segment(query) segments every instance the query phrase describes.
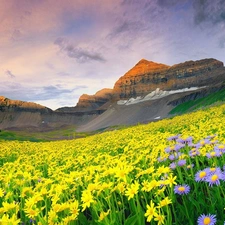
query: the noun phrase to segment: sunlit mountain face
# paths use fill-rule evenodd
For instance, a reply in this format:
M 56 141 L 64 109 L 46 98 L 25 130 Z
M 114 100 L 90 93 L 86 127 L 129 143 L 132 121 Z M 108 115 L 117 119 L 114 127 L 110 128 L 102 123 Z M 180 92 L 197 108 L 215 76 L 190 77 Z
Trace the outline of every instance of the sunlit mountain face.
M 31 1 L 23 0 L 10 0 L 0 2 L 0 49 L 0 95 L 15 100 L 29 101 L 44 105 L 52 109 L 67 106 L 75 106 L 79 98 L 83 94 L 92 95 L 102 88 L 113 88 L 114 83 L 134 65 L 143 58 L 170 66 L 182 62 L 207 58 L 215 58 L 225 63 L 224 49 L 225 45 L 225 4 L 223 0 L 206 1 L 196 0 L 141 0 L 121 0 L 107 1 L 97 0 L 93 1 L 89 0 L 62 0 L 35 0 Z

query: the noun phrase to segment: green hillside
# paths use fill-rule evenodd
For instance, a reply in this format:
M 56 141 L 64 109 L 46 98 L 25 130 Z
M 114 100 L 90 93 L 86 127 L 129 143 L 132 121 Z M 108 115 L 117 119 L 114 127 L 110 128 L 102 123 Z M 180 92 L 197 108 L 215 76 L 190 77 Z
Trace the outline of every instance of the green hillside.
M 170 114 L 181 114 L 197 110 L 214 104 L 216 103 L 219 104 L 224 101 L 225 101 L 225 89 L 223 89 L 221 90 L 216 92 L 208 95 L 208 96 L 194 100 L 191 100 L 178 105 L 170 111 Z

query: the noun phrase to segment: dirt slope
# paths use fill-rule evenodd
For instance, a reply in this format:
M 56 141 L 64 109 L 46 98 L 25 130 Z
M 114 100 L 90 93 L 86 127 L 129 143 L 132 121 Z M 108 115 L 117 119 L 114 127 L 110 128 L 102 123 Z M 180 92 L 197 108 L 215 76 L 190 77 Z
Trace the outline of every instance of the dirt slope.
M 136 104 L 124 106 L 118 105 L 116 103 L 110 106 L 108 110 L 107 110 L 96 118 L 92 120 L 86 124 L 78 127 L 77 132 L 87 132 L 96 130 L 109 127 L 109 126 L 120 125 L 130 125 L 139 123 L 145 123 L 156 120 L 161 119 L 168 117 L 168 113 L 172 110 L 174 106 L 167 104 L 172 100 L 178 99 L 178 95 L 174 95 L 163 98 L 155 100 L 143 102 Z M 180 93 L 179 97 L 182 95 Z
M 186 101 L 191 100 L 208 95 L 211 91 L 215 90 L 212 88 L 210 89 L 206 88 L 204 89 L 187 92 L 173 94 L 159 99 L 151 100 L 130 105 L 119 105 L 116 103 L 112 104 L 105 112 L 94 119 L 85 124 L 78 127 L 76 131 L 79 132 L 86 132 L 93 131 L 117 125 L 131 125 L 139 123 L 146 123 L 148 122 L 166 118 L 172 116 L 168 114 L 176 105 L 182 103 L 182 101 Z

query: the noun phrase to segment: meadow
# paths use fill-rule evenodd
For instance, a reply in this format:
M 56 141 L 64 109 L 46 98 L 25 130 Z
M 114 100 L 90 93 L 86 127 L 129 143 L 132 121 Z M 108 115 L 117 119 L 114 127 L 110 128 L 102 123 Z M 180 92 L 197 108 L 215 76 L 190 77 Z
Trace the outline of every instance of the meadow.
M 17 224 L 61 224 L 92 225 L 96 224 L 105 225 L 128 225 L 161 224 L 170 225 L 175 224 L 222 225 L 225 221 L 224 209 L 225 205 L 225 134 L 224 130 L 225 120 L 225 105 L 220 105 L 191 113 L 143 125 L 139 125 L 118 130 L 110 131 L 79 139 L 47 142 L 7 141 L 0 141 L 0 224 L 12 225 Z

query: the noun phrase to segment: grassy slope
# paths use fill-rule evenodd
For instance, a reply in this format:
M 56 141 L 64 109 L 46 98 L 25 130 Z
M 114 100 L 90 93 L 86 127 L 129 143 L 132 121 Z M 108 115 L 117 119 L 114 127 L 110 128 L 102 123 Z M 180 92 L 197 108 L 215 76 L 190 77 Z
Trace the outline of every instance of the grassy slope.
M 225 101 L 225 89 L 224 89 L 214 93 L 213 93 L 205 97 L 199 99 L 193 100 L 188 101 L 181 104 L 177 106 L 169 112 L 171 113 L 169 114 L 181 114 L 196 110 L 200 109 L 203 107 L 209 106 L 215 104 L 213 103 Z
M 76 133 L 74 127 L 66 127 L 68 128 L 58 129 L 54 130 L 45 132 L 39 132 L 19 131 L 6 131 L 2 130 L 0 133 L 0 140 L 10 140 L 29 141 L 36 142 L 45 141 L 56 140 L 65 139 L 65 140 L 78 138 L 87 136 L 89 134 L 80 133 Z
M 32 190 L 31 197 L 40 197 L 41 190 L 46 189 L 48 194 L 44 193 L 45 201 L 35 204 L 39 207 L 45 206 L 36 221 L 45 220 L 44 215 L 54 207 L 52 199 L 58 199 L 56 206 L 66 203 L 70 205 L 75 201 L 79 200 L 79 215 L 77 221 L 70 224 L 89 225 L 122 224 L 129 225 L 133 224 L 144 225 L 146 220 L 145 213 L 151 200 L 155 205 L 156 211 L 166 217 L 165 225 L 184 224 L 194 225 L 201 214 L 215 214 L 218 220 L 216 224 L 224 224 L 225 217 L 224 210 L 224 202 L 220 200 L 225 198 L 224 191 L 225 183 L 221 180 L 221 186 L 210 187 L 206 182 L 194 182 L 195 174 L 206 167 L 225 166 L 225 157 L 207 159 L 205 153 L 213 150 L 213 144 L 203 145 L 201 149 L 201 157 L 188 158 L 189 147 L 182 150 L 186 157 L 188 165 L 195 165 L 191 171 L 181 166 L 170 172 L 171 177 L 179 184 L 187 184 L 192 188 L 188 195 L 180 196 L 174 193 L 173 187 L 161 182 L 165 181 L 167 172 L 162 172 L 171 162 L 170 160 L 158 162 L 157 157 L 168 157 L 163 149 L 176 143 L 166 141 L 169 136 L 180 133 L 184 137 L 193 136 L 195 143 L 208 136 L 216 133 L 219 143 L 225 143 L 225 136 L 223 124 L 225 124 L 225 104 L 218 107 L 209 108 L 188 114 L 151 123 L 108 132 L 78 140 L 41 143 L 6 142 L 1 145 L 0 154 L 2 161 L 2 167 L 0 167 L 2 182 L 1 188 L 12 194 L 2 196 L 5 202 L 9 197 L 11 202 L 21 200 L 28 202 L 28 196 L 20 197 L 23 189 L 27 188 Z M 82 209 L 85 195 L 95 199 L 87 209 Z M 24 216 L 25 204 L 19 204 L 21 216 L 25 224 L 29 224 L 29 218 Z M 158 204 L 167 197 L 172 200 L 173 204 L 169 204 L 168 209 L 165 205 L 158 209 Z M 106 212 L 110 209 L 109 214 L 103 222 L 99 222 L 100 212 Z M 129 200 L 130 193 L 134 193 L 134 184 L 139 184 L 134 196 Z M 58 217 L 60 222 L 68 215 L 60 212 Z M 151 182 L 159 182 L 150 188 L 145 184 Z M 145 192 L 143 188 L 151 189 Z M 57 197 L 60 189 L 60 199 Z M 17 184 L 22 181 L 22 186 Z M 157 224 L 154 220 L 151 224 Z M 90 195 L 86 194 L 89 189 Z M 31 174 L 27 179 L 27 174 Z
M 77 138 L 84 137 L 98 133 L 104 132 L 104 130 L 99 130 L 95 132 L 87 133 L 79 133 L 75 132 L 75 128 L 73 127 L 67 127 L 67 128 L 52 130 L 54 131 L 40 132 L 16 131 L 1 131 L 0 134 L 0 140 L 9 140 L 30 141 L 36 142 L 43 141 L 55 140 L 64 139 L 73 139 Z M 196 100 L 192 100 L 187 102 L 185 102 L 177 106 L 172 110 L 171 110 L 170 114 L 182 114 L 203 108 L 204 107 L 212 105 L 216 103 L 225 101 L 225 89 L 224 89 L 214 93 L 213 93 L 205 97 Z M 116 127 L 111 127 L 111 129 L 122 129 L 128 127 L 126 126 L 114 126 Z

